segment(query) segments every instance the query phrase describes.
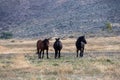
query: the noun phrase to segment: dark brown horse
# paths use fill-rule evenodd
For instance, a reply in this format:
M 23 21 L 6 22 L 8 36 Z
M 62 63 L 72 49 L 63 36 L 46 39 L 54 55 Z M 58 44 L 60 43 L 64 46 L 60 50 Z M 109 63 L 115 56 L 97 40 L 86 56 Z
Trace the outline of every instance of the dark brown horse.
M 76 42 L 77 53 L 77 57 L 78 57 L 78 53 L 80 49 L 80 57 L 84 57 L 83 56 L 85 44 L 87 44 L 87 42 L 85 38 L 85 36 L 82 36 L 78 38 Z
M 49 58 L 48 54 L 49 46 L 49 39 L 45 39 L 42 41 L 43 40 L 38 40 L 37 43 L 37 50 L 38 58 L 44 58 L 44 50 L 46 50 L 47 60 Z
M 60 38 L 56 38 L 56 42 L 55 40 L 53 47 L 55 51 L 55 59 L 58 58 L 62 57 L 61 56 L 61 52 L 60 54 L 62 47 L 62 41 L 61 43 Z

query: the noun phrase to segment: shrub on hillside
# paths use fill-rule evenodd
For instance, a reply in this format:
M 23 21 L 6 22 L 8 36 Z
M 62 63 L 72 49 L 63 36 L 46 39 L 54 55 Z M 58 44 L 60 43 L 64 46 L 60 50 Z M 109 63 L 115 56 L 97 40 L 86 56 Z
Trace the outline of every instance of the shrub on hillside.
M 10 32 L 3 32 L 0 34 L 0 38 L 3 39 L 9 39 L 13 37 L 13 34 Z
M 112 31 L 112 24 L 110 22 L 106 22 L 105 25 L 106 26 L 102 29 L 105 30 Z
M 109 22 L 106 23 L 106 27 L 108 30 L 112 30 L 112 24 Z

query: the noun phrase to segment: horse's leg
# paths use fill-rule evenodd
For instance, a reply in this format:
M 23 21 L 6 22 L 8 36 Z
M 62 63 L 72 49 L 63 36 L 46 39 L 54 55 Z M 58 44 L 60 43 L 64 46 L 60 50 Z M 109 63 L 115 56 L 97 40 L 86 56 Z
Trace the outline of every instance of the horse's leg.
M 36 54 L 39 54 L 39 51 L 37 47 L 37 51 Z
M 39 48 L 37 46 L 37 53 L 35 54 L 39 54 Z
M 57 50 L 55 50 L 55 60 L 57 56 Z
M 80 57 L 83 57 L 84 48 L 82 48 L 80 52 Z
M 80 57 L 83 57 L 83 54 L 81 50 L 80 55 Z
M 78 53 L 79 51 L 77 48 L 77 56 L 75 57 L 78 57 Z
M 38 54 L 38 58 L 41 59 L 41 54 L 42 50 L 40 50 L 40 52 Z
M 60 52 L 60 50 L 58 50 L 58 55 L 59 53 L 58 58 L 60 58 L 61 57 Z
M 44 58 L 44 51 L 43 49 L 42 58 Z
M 46 50 L 47 58 L 48 60 L 49 58 L 48 53 L 48 49 Z

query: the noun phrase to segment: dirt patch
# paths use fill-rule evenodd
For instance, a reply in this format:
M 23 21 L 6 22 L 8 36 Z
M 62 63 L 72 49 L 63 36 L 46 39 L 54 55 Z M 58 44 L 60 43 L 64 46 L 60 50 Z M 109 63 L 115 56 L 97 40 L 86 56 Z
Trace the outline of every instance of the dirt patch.
M 0 46 L 0 54 L 4 53 L 4 52 L 9 50 L 9 48 L 2 46 Z

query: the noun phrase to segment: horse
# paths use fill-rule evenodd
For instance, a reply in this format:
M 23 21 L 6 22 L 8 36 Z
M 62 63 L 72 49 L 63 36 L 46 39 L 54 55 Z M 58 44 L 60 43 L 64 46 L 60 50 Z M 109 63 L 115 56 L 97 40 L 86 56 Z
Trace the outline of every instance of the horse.
M 79 49 L 80 51 L 80 57 L 83 57 L 84 49 L 86 43 L 87 45 L 87 42 L 85 38 L 85 36 L 81 36 L 77 39 L 76 43 L 77 55 L 76 57 L 78 57 Z
M 61 56 L 62 43 L 60 40 L 60 38 L 56 38 L 56 42 L 55 40 L 53 47 L 55 51 L 55 59 L 58 58 L 62 57 Z
M 42 41 L 43 40 L 38 40 L 37 43 L 37 51 L 38 57 L 39 59 L 44 58 L 44 50 L 46 50 L 47 60 L 49 58 L 48 54 L 49 46 L 49 39 L 45 39 Z

